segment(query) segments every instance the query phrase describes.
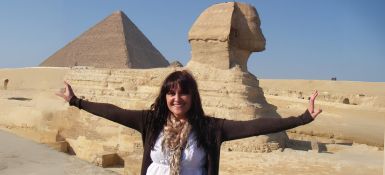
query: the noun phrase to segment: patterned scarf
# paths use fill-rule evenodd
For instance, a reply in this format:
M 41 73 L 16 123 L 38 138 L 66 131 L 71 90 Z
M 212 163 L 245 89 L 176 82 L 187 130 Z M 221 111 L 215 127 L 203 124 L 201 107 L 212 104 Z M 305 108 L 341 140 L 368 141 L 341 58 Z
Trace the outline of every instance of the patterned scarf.
M 166 126 L 164 128 L 164 137 L 162 143 L 162 151 L 166 153 L 166 151 L 170 153 L 170 156 L 168 157 L 170 164 L 170 175 L 179 175 L 180 173 L 180 168 L 182 153 L 186 145 L 188 136 L 191 130 L 191 125 L 185 120 L 181 120 L 177 121 L 173 116 L 168 117 L 168 118 Z

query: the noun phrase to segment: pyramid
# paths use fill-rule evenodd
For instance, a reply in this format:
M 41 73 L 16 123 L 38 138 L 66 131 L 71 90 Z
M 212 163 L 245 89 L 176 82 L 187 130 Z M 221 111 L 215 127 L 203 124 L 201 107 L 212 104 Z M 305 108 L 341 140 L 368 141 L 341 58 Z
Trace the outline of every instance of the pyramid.
M 169 63 L 136 26 L 131 21 L 122 11 L 117 11 L 100 22 L 79 36 L 64 47 L 42 62 L 39 66 L 56 67 L 89 66 L 100 68 L 144 68 L 167 67 Z

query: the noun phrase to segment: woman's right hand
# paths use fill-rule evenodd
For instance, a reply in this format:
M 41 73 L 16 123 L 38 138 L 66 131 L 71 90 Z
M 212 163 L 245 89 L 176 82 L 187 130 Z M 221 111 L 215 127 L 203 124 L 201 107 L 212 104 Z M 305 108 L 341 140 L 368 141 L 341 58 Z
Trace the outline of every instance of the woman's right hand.
M 65 87 L 60 90 L 60 91 L 56 93 L 56 95 L 62 97 L 65 101 L 69 102 L 72 97 L 75 96 L 75 95 L 70 85 L 65 81 L 64 80 Z
M 313 109 L 316 108 L 313 106 L 315 106 L 314 104 L 315 100 L 318 95 L 318 91 L 316 89 L 311 96 L 309 100 L 309 105 L 308 110 L 314 120 L 322 111 L 322 109 L 316 109 L 318 110 Z

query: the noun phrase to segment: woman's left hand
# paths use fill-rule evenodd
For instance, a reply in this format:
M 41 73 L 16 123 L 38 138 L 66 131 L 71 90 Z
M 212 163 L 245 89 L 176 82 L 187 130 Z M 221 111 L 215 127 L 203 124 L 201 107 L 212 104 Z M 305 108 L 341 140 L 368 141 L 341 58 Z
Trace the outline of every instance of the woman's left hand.
M 310 98 L 308 110 L 314 120 L 322 111 L 323 110 L 319 108 L 316 110 L 314 110 L 314 104 L 315 100 L 318 95 L 318 91 L 316 89 L 311 96 Z

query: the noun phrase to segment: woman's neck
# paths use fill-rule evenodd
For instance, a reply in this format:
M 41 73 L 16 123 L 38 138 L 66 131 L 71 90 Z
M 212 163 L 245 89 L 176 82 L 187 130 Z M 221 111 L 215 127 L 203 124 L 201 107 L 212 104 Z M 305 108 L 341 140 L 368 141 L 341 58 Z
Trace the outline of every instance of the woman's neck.
M 181 122 L 186 121 L 187 121 L 187 117 L 184 115 L 179 116 L 172 114 L 171 113 L 170 117 L 172 120 L 173 121 L 183 121 Z

